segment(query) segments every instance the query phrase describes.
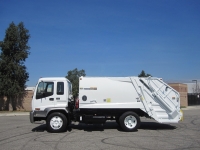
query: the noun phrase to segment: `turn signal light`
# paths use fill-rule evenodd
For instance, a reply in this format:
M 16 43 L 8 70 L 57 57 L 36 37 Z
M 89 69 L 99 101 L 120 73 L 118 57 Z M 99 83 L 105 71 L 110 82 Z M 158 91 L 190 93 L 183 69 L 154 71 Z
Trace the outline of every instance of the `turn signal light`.
M 79 107 L 79 99 L 77 99 L 75 103 L 75 108 L 78 109 Z

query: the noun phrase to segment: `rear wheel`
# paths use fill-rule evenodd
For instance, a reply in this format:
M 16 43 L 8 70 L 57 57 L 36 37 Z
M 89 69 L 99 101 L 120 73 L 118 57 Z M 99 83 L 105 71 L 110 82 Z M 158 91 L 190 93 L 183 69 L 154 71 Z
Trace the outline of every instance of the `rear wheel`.
M 67 125 L 67 119 L 65 115 L 59 112 L 55 112 L 51 114 L 47 117 L 47 123 L 46 121 L 47 127 L 47 129 L 48 131 L 53 133 L 62 132 L 66 129 Z
M 132 112 L 125 112 L 125 113 L 121 115 L 119 119 L 120 125 L 124 131 L 130 132 L 135 131 L 139 128 L 140 124 L 140 119 L 138 115 L 136 113 Z

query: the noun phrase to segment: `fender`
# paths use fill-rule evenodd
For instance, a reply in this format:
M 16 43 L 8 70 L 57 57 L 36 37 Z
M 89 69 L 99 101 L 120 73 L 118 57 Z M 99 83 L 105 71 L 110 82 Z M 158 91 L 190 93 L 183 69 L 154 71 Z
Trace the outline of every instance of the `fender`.
M 61 110 L 66 112 L 66 114 L 70 114 L 68 113 L 70 112 L 68 108 L 62 107 L 48 107 L 50 108 L 45 108 L 45 110 L 43 111 L 32 111 L 31 113 L 32 117 L 35 117 L 46 118 L 50 112 L 56 110 L 54 111 L 58 111 Z
M 56 110 L 57 111 L 62 110 L 66 112 L 66 114 L 69 114 L 70 113 L 69 108 L 61 107 L 48 107 L 50 108 L 45 108 L 44 112 L 46 112 L 46 113 L 45 117 L 49 115 L 48 114 L 52 111 Z

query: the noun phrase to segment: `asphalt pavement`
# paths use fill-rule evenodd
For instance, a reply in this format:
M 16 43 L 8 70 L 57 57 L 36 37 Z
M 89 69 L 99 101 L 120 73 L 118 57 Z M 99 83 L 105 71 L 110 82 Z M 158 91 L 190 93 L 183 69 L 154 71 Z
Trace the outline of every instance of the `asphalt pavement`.
M 174 124 L 161 124 L 152 119 L 141 117 L 141 125 L 139 129 L 135 132 L 125 132 L 121 130 L 121 129 L 115 121 L 111 122 L 107 122 L 102 125 L 72 124 L 67 127 L 67 131 L 62 133 L 48 133 L 46 130 L 46 126 L 45 121 L 35 122 L 37 123 L 32 124 L 29 119 L 28 112 L 6 112 L 0 113 L 2 115 L 4 115 L 0 117 L 0 150 L 69 150 L 78 150 L 82 149 L 89 150 L 104 150 L 102 149 L 111 150 L 162 150 L 200 150 L 200 106 L 192 106 L 194 107 L 183 108 L 184 116 L 184 120 L 178 123 Z

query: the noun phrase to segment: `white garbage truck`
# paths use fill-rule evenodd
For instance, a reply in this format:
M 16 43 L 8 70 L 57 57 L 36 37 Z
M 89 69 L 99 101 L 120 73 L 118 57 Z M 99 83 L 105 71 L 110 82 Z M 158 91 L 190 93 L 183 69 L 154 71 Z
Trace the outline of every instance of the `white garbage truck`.
M 178 123 L 183 116 L 180 106 L 180 97 L 179 93 L 163 81 L 162 79 L 153 77 L 142 78 L 138 77 L 79 77 L 79 99 L 73 99 L 72 92 L 72 85 L 70 81 L 62 76 L 58 78 L 40 78 L 33 95 L 32 104 L 32 110 L 30 113 L 30 119 L 31 123 L 42 120 L 46 120 L 47 130 L 50 132 L 63 132 L 72 121 L 89 124 L 102 124 L 109 120 L 115 120 L 124 131 L 134 131 L 138 129 L 140 125 L 140 117 L 148 117 L 153 119 L 160 123 Z

